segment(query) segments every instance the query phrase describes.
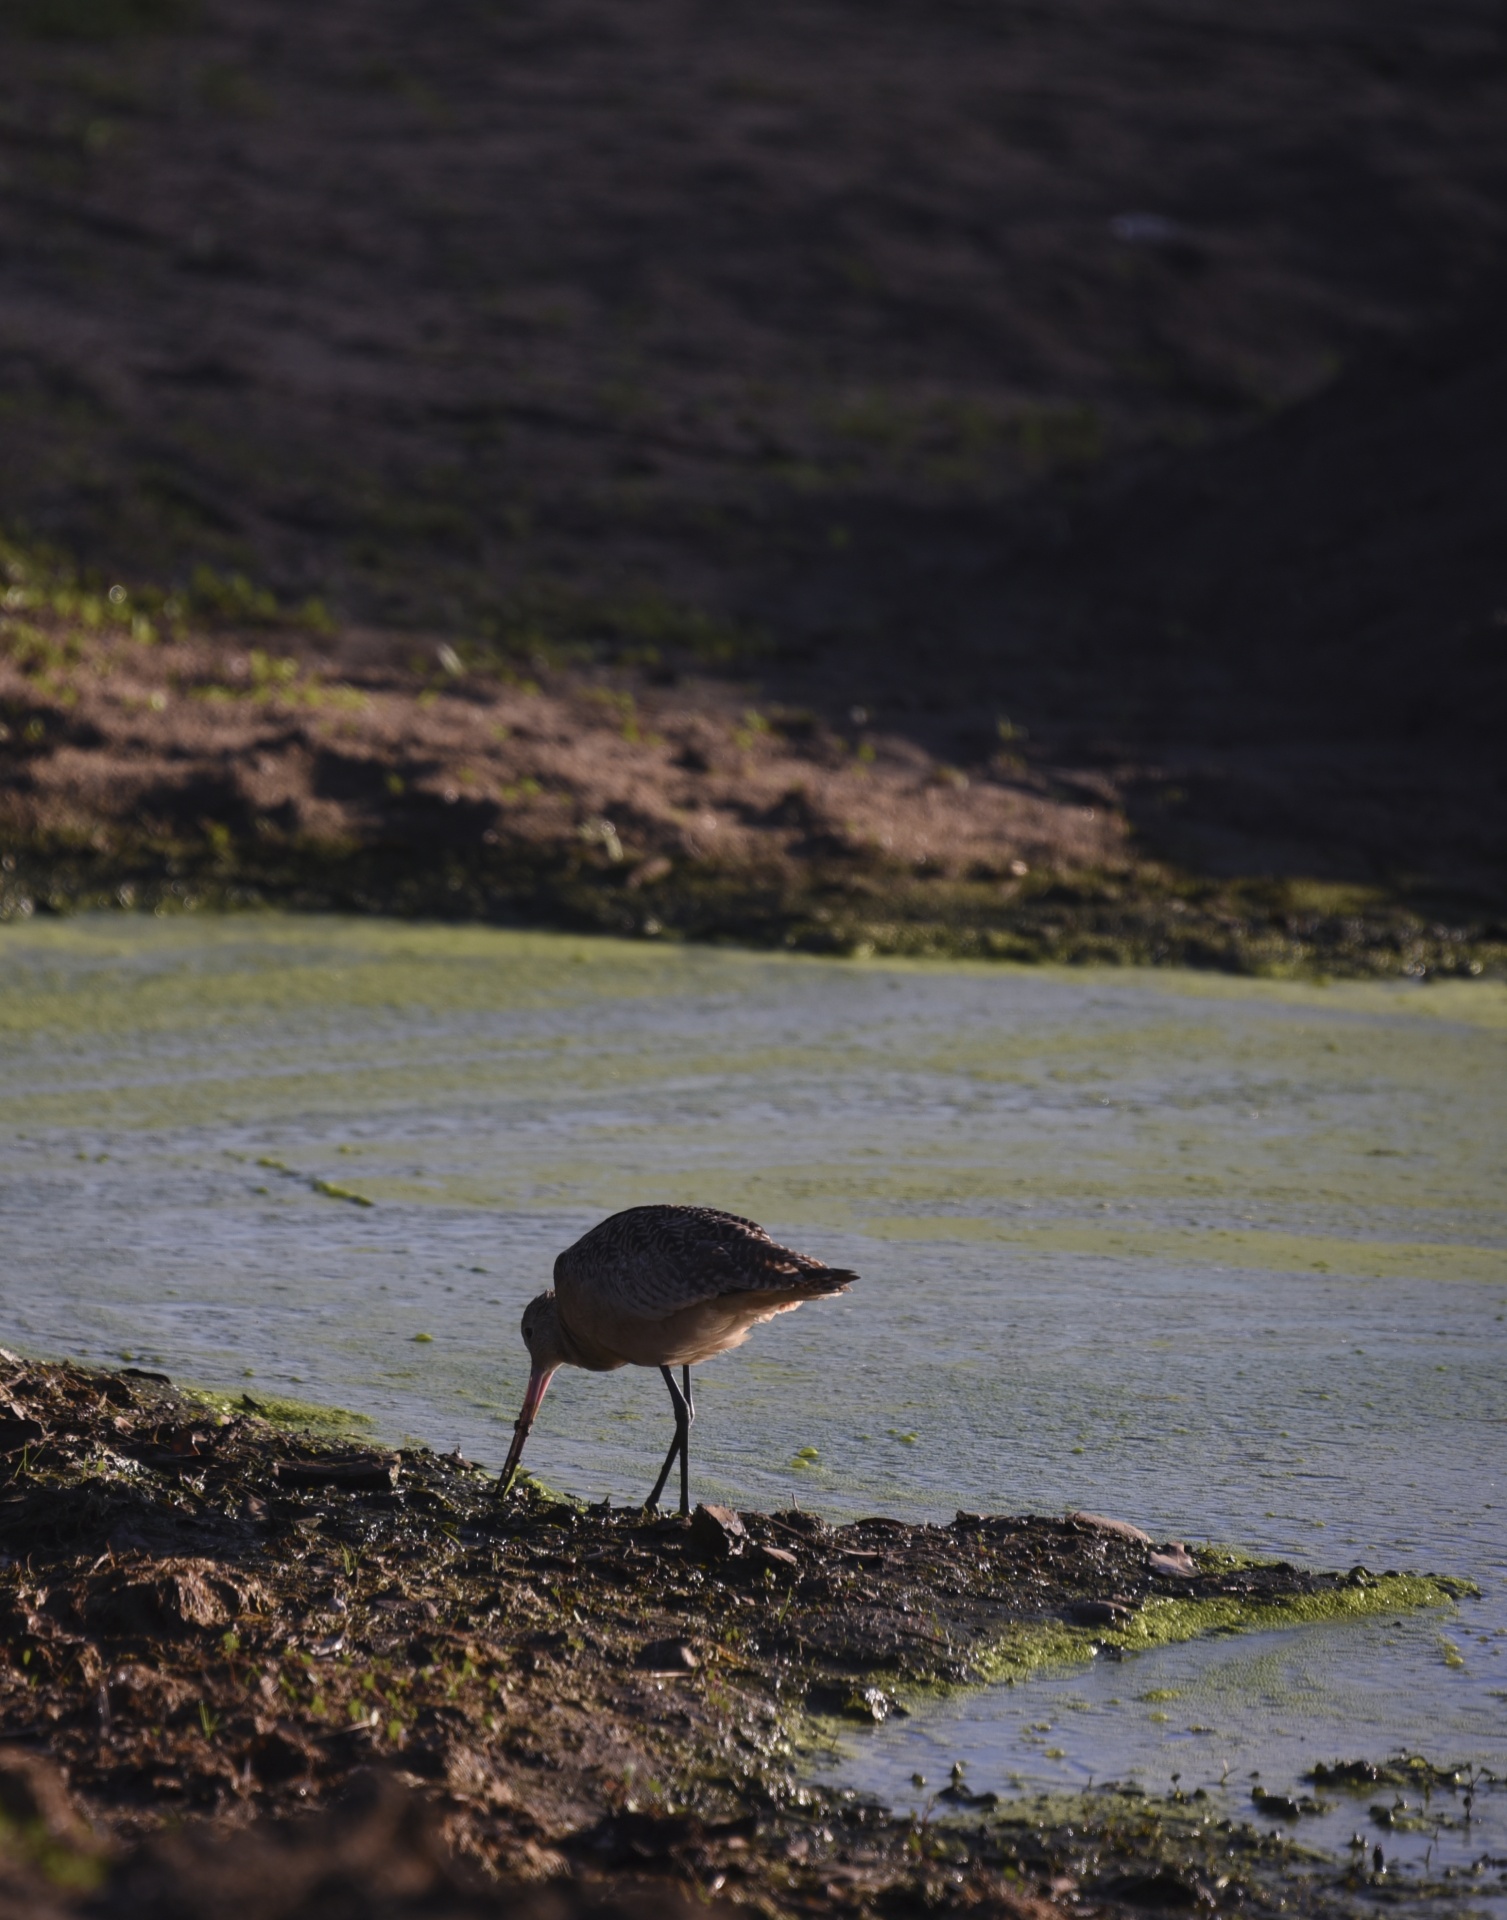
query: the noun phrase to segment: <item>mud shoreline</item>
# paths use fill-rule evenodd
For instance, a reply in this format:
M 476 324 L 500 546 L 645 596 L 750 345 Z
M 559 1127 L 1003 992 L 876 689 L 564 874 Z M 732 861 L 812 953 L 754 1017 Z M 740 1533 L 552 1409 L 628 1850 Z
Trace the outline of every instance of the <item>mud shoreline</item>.
M 872 1518 L 832 1529 L 814 1515 L 698 1511 L 691 1521 L 569 1504 L 532 1485 L 501 1505 L 485 1472 L 460 1458 L 374 1445 L 269 1419 L 249 1397 L 183 1393 L 158 1375 L 5 1359 L 0 1364 L 0 1753 L 10 1768 L 3 1856 L 23 1876 L 42 1829 L 112 1900 L 159 1869 L 194 1885 L 204 1847 L 261 1845 L 228 1835 L 345 1804 L 303 1840 L 338 1851 L 353 1822 L 385 1835 L 428 1833 L 455 1887 L 546 1883 L 587 1900 L 644 1889 L 737 1900 L 768 1914 L 974 1910 L 1018 1914 L 1177 1905 L 1340 1912 L 1370 1895 L 1355 1871 L 1320 1870 L 1257 1809 L 1237 1823 L 1175 1790 L 1168 1802 L 1112 1785 L 1053 1819 L 946 1782 L 921 1826 L 807 1782 L 804 1756 L 843 1718 L 873 1722 L 938 1687 L 1022 1677 L 1042 1662 L 1110 1657 L 1191 1634 L 1444 1602 L 1460 1583 L 1391 1571 L 1324 1574 L 1166 1543 L 1093 1518 L 960 1514 L 949 1527 Z M 24 1769 L 44 1754 L 100 1838 L 66 1841 L 67 1822 Z
M 486 922 L 657 939 L 719 941 L 820 953 L 1207 967 L 1254 975 L 1469 976 L 1507 971 L 1507 924 L 1486 895 L 1406 875 L 1368 885 L 1258 872 L 1213 873 L 1153 856 L 1133 816 L 1137 773 L 1088 770 L 1036 752 L 1001 720 L 979 731 L 966 769 L 858 707 L 840 725 L 814 708 L 766 700 L 752 680 L 535 658 L 530 664 L 461 656 L 450 644 L 313 631 L 304 617 L 262 608 L 263 625 L 220 624 L 183 596 L 91 586 L 70 569 L 0 544 L 0 924 L 88 908 L 164 911 L 272 906 Z
M 0 919 L 105 902 L 307 905 L 807 948 L 1415 977 L 1507 968 L 1503 503 L 1504 30 L 1475 0 L 1393 11 L 1351 0 L 1225 17 L 1195 0 L 855 13 L 841 0 L 711 16 L 655 0 L 629 28 L 604 0 L 527 0 L 515 14 L 336 1 L 292 33 L 269 0 L 23 0 L 0 20 L 12 108 L 0 131 Z

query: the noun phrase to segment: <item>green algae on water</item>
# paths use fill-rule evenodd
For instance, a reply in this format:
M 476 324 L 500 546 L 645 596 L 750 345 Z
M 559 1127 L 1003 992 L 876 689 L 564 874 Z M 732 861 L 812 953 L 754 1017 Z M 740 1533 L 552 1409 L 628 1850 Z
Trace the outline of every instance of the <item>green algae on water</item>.
M 980 1679 L 1014 1684 L 1047 1667 L 1068 1665 L 1095 1657 L 1105 1645 L 1127 1655 L 1212 1634 L 1236 1634 L 1357 1619 L 1392 1612 L 1451 1605 L 1463 1595 L 1476 1593 L 1473 1583 L 1445 1576 L 1396 1574 L 1377 1577 L 1364 1585 L 1256 1599 L 1221 1596 L 1205 1599 L 1150 1598 L 1126 1623 L 1098 1629 L 1051 1622 L 1013 1626 L 976 1660 Z

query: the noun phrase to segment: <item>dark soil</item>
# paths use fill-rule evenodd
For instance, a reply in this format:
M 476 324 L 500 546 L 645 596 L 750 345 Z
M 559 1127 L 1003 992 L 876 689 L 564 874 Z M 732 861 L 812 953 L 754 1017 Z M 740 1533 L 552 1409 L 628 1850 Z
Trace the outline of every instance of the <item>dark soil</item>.
M 1370 1578 L 1154 1550 L 1144 1537 L 1100 1520 L 961 1515 L 948 1527 L 699 1509 L 691 1521 L 565 1505 L 530 1487 L 502 1504 L 489 1477 L 459 1458 L 318 1441 L 243 1410 L 227 1417 L 143 1372 L 102 1373 L 4 1358 L 0 1409 L 0 1861 L 19 1887 L 49 1872 L 58 1908 L 74 1879 L 105 1913 L 209 1914 L 231 1885 L 253 1914 L 496 1912 L 501 1889 L 551 1882 L 559 1899 L 501 1909 L 543 1916 L 645 1891 L 719 1894 L 773 1913 L 953 1911 L 1040 1915 L 1050 1897 L 1085 1891 L 1097 1911 L 1125 1875 L 1168 1876 L 1190 1901 L 1274 1903 L 1289 1848 L 1175 1798 L 1168 1808 L 1110 1793 L 1089 1825 L 1055 1837 L 953 1781 L 924 1829 L 803 1783 L 798 1746 L 826 1716 L 883 1717 L 917 1686 L 966 1680 L 1010 1627 L 1079 1624 L 1111 1658 L 1117 1632 L 1157 1596 L 1257 1602 L 1338 1594 Z M 263 1828 L 331 1806 L 327 1822 Z
M 107 898 L 252 898 L 903 950 L 1423 973 L 1500 966 L 1507 939 L 1507 798 L 1498 743 L 1507 714 L 1507 356 L 1499 325 L 1507 188 L 1507 27 L 1487 0 L 1267 0 L 1234 13 L 1193 0 L 1074 0 L 1047 8 L 777 0 L 755 9 L 547 0 L 427 8 L 406 0 L 17 0 L 0 25 L 8 102 L 0 123 L 0 515 L 28 552 L 0 633 L 0 914 Z M 125 660 L 34 556 L 40 540 L 103 587 L 118 581 L 188 649 Z M 369 703 L 283 698 L 280 659 Z M 256 711 L 198 703 L 211 684 L 264 696 Z

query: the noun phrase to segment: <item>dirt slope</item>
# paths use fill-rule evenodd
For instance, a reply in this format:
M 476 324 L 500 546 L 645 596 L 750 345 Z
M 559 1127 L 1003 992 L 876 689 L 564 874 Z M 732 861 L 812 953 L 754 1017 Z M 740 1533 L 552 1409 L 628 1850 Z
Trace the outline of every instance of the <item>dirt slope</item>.
M 24 0 L 0 26 L 9 89 L 0 142 L 0 521 L 125 587 L 188 652 L 126 661 L 36 569 L 13 576 L 1 644 L 2 911 L 176 883 L 315 902 L 436 908 L 435 889 L 370 876 L 460 861 L 438 892 L 458 910 L 806 940 L 1162 958 L 1430 966 L 1493 953 L 1507 885 L 1501 784 L 1504 375 L 1497 320 L 1507 197 L 1507 27 L 1485 0 L 1406 5 L 1077 0 L 1051 8 L 781 0 L 754 10 L 650 0 L 627 17 L 603 0 L 455 0 L 440 29 L 418 1 Z M 251 655 L 293 660 L 319 700 L 288 700 Z M 308 616 L 266 626 L 267 591 Z M 267 698 L 206 709 L 209 688 Z

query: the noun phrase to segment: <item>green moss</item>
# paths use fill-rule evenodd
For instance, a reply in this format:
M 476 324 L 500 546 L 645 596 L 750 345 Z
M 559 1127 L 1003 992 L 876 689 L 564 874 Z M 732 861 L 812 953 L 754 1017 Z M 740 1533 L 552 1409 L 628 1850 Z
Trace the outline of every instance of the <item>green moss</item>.
M 196 566 L 186 588 L 169 590 L 142 581 L 129 586 L 94 567 L 82 567 L 53 545 L 0 532 L 0 578 L 6 583 L 5 617 L 0 624 L 12 658 L 26 670 L 29 655 L 44 645 L 56 655 L 36 663 L 49 666 L 83 659 L 90 635 L 109 628 L 128 631 L 140 644 L 151 645 L 163 626 L 171 630 L 191 621 L 197 630 L 229 627 L 239 632 L 249 628 L 327 635 L 334 629 L 329 610 L 317 597 L 291 605 L 235 569 L 219 572 L 205 563 Z M 297 665 L 253 649 L 250 659 L 253 681 L 297 677 Z M 39 613 L 70 623 L 73 633 L 27 636 L 20 614 Z
M 586 1502 L 555 1487 L 524 1466 L 519 1465 L 511 1485 L 509 1500 L 514 1506 L 525 1500 L 541 1509 L 558 1508 L 564 1513 L 585 1513 Z
M 1469 1583 L 1436 1576 L 1388 1575 L 1367 1582 L 1320 1591 L 1251 1601 L 1225 1596 L 1203 1599 L 1152 1598 L 1124 1626 L 1101 1630 L 1052 1621 L 1012 1626 L 975 1661 L 978 1679 L 1013 1683 L 1047 1667 L 1075 1664 L 1092 1658 L 1102 1646 L 1113 1646 L 1124 1652 L 1139 1652 L 1216 1633 L 1258 1632 L 1450 1604 L 1463 1593 L 1476 1591 Z
M 260 1393 L 256 1395 L 205 1387 L 182 1387 L 184 1397 L 223 1415 L 254 1414 L 276 1425 L 315 1434 L 322 1438 L 342 1436 L 357 1438 L 368 1437 L 376 1424 L 367 1416 L 353 1410 Z
M 313 1191 L 325 1197 L 349 1203 L 364 1208 L 370 1208 L 375 1204 L 369 1197 L 332 1181 L 321 1178 L 314 1178 L 309 1183 Z

